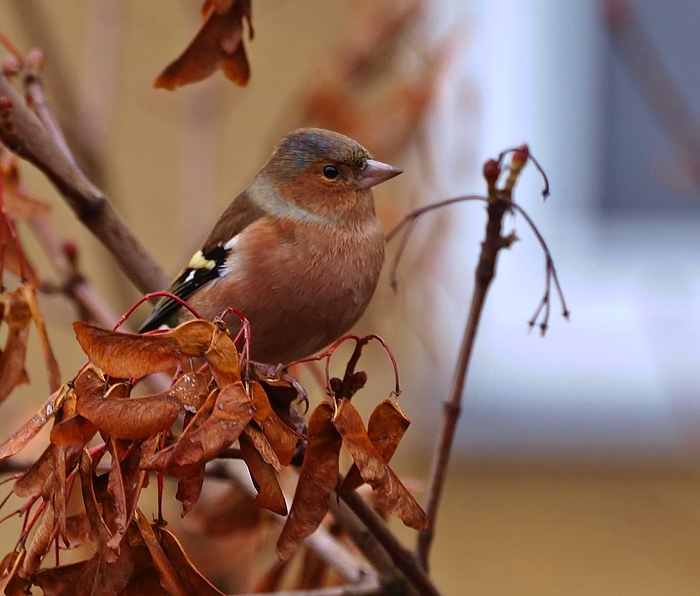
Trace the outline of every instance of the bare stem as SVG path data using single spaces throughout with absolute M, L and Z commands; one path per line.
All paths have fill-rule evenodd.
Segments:
M 417 552 L 418 558 L 423 569 L 428 569 L 428 556 L 434 533 L 435 523 L 442 494 L 457 422 L 461 411 L 462 396 L 477 331 L 487 292 L 494 277 L 498 252 L 507 245 L 502 235 L 502 219 L 508 208 L 508 203 L 497 200 L 489 203 L 487 209 L 488 217 L 484 241 L 475 274 L 475 282 L 470 309 L 448 397 L 444 403 L 443 420 L 431 467 L 426 508 L 429 524 L 428 528 L 419 533 Z
M 355 490 L 340 493 L 341 498 L 362 522 L 387 552 L 394 564 L 406 577 L 409 583 L 413 585 L 421 596 L 441 596 L 439 591 L 419 564 L 416 558 L 398 539 L 379 515 Z

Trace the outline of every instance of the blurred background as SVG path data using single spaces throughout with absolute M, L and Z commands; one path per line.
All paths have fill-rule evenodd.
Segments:
M 432 559 L 433 573 L 445 594 L 697 594 L 700 589 L 700 483 L 697 458 L 700 435 L 700 68 L 700 4 L 694 1 L 496 0 L 304 0 L 277 2 L 253 0 L 254 39 L 246 44 L 252 74 L 248 88 L 237 88 L 220 74 L 173 93 L 152 88 L 156 75 L 181 52 L 200 24 L 195 0 L 0 0 L 1 29 L 24 51 L 38 45 L 46 51 L 45 81 L 51 102 L 82 165 L 173 277 L 198 247 L 224 206 L 249 182 L 284 133 L 306 123 L 335 129 L 355 137 L 379 159 L 401 166 L 406 173 L 377 191 L 377 208 L 388 231 L 411 209 L 447 197 L 484 192 L 480 166 L 506 148 L 527 142 L 549 176 L 552 195 L 542 202 L 542 178 L 528 165 L 514 195 L 549 243 L 572 316 L 567 324 L 555 302 L 545 338 L 527 325 L 544 291 L 545 257 L 522 217 L 505 222 L 523 240 L 502 253 L 483 316 L 464 397 L 464 407 Z M 469 304 L 486 215 L 480 203 L 467 203 L 423 217 L 399 266 L 396 293 L 385 276 L 357 332 L 380 334 L 397 353 L 403 386 L 402 408 L 414 422 L 395 458 L 395 470 L 420 490 L 427 471 Z M 78 223 L 47 181 L 25 164 L 21 169 L 31 193 L 53 204 L 52 225 L 62 237 L 77 241 L 82 271 L 118 315 L 140 297 L 101 246 Z M 46 297 L 42 304 L 65 379 L 71 378 L 85 360 L 68 325 L 78 314 L 62 297 Z M 28 369 L 34 383 L 19 390 L 3 406 L 3 438 L 47 397 L 37 345 Z M 391 367 L 380 348 L 370 348 L 361 362 L 371 381 L 357 400 L 366 413 L 392 389 Z M 50 266 L 26 229 L 20 229 L 39 273 L 51 277 Z

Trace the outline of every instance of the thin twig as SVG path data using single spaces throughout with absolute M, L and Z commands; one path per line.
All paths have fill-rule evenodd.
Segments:
M 342 492 L 339 496 L 357 516 L 387 552 L 394 564 L 406 577 L 409 583 L 413 585 L 421 596 L 441 596 L 439 591 L 419 564 L 416 558 L 398 539 L 379 515 L 355 490 Z
M 78 217 L 106 247 L 119 263 L 122 270 L 141 292 L 152 292 L 168 286 L 169 279 L 154 259 L 114 209 L 103 193 L 92 184 L 75 164 L 73 160 L 66 157 L 44 125 L 5 76 L 0 76 L 0 141 L 15 153 L 31 162 L 43 172 L 59 190 Z
M 495 275 L 496 262 L 499 251 L 508 245 L 507 239 L 502 236 L 502 224 L 504 215 L 508 211 L 512 188 L 524 163 L 517 164 L 511 163 L 509 174 L 502 191 L 498 194 L 496 186 L 500 169 L 500 163 L 494 177 L 488 167 L 493 166 L 493 162 L 487 162 L 485 172 L 489 190 L 488 218 L 480 256 L 475 273 L 475 280 L 470 309 L 454 371 L 452 383 L 448 397 L 444 404 L 442 424 L 433 457 L 428 486 L 428 500 L 425 508 L 429 523 L 427 529 L 420 531 L 417 546 L 417 556 L 423 569 L 428 569 L 428 556 L 434 534 L 436 520 L 443 489 L 457 422 L 459 418 L 466 376 L 487 292 Z M 508 201 L 499 200 L 504 198 Z

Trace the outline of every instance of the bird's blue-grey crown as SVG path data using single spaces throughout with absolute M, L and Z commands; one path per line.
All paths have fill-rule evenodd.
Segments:
M 314 128 L 302 128 L 291 133 L 281 140 L 274 151 L 274 158 L 278 163 L 292 166 L 292 171 L 298 171 L 322 160 L 329 160 L 362 170 L 371 156 L 367 150 L 353 139 L 336 132 Z

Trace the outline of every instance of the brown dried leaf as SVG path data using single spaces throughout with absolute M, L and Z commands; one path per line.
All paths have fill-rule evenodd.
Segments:
M 296 446 L 300 438 L 298 434 L 286 425 L 273 409 L 265 391 L 258 382 L 252 382 L 250 391 L 255 411 L 253 419 L 259 426 L 275 452 L 281 464 L 285 466 L 290 464 L 295 452 Z
M 40 431 L 43 427 L 62 405 L 64 397 L 68 390 L 67 386 L 63 386 L 57 391 L 52 394 L 46 402 L 32 418 L 15 432 L 7 441 L 0 446 L 0 460 L 10 457 L 20 452 Z
M 95 553 L 91 559 L 75 566 L 66 566 L 63 576 L 57 578 L 62 590 L 51 590 L 51 579 L 56 580 L 56 574 L 48 575 L 43 578 L 44 585 L 42 587 L 46 595 L 67 596 L 118 596 L 130 581 L 133 573 L 134 565 L 128 541 L 124 543 L 118 556 L 113 560 L 108 560 L 104 554 L 112 552 L 105 548 L 100 552 Z M 62 568 L 57 568 L 49 571 L 57 571 Z M 43 575 L 40 571 L 38 575 Z
M 409 425 L 410 421 L 398 406 L 391 399 L 386 399 L 375 407 L 368 420 L 367 432 L 370 439 L 385 462 L 389 463 Z M 344 481 L 340 491 L 353 490 L 364 484 L 356 464 L 353 464 Z
M 10 230 L 6 220 L 0 217 L 0 236 L 8 238 L 5 249 L 5 254 L 3 264 L 4 268 L 22 281 L 22 273 L 24 273 L 24 281 L 29 284 L 35 287 L 40 287 L 40 281 L 31 263 L 27 258 L 26 254 L 18 255 L 17 249 L 15 243 L 11 238 Z M 19 236 L 19 231 L 15 230 L 18 237 L 17 243 L 22 251 L 22 245 Z
M 32 497 L 39 496 L 45 483 L 53 473 L 56 463 L 56 455 L 58 448 L 55 444 L 50 444 L 42 454 L 22 476 L 17 480 L 13 486 L 13 492 L 20 497 Z
M 203 7 L 205 18 L 203 25 L 183 53 L 162 72 L 156 80 L 154 87 L 173 90 L 181 86 L 203 80 L 212 74 L 219 68 L 223 68 L 227 77 L 240 86 L 245 86 L 249 78 L 249 67 L 243 47 L 243 19 L 248 22 L 249 38 L 253 37 L 250 0 L 207 0 Z
M 6 301 L 4 321 L 8 324 L 9 330 L 5 346 L 0 357 L 0 404 L 8 397 L 14 388 L 26 380 L 26 373 L 24 369 L 31 317 L 31 312 L 22 286 L 6 297 Z
M 87 400 L 79 400 L 77 404 L 78 413 L 96 426 L 104 436 L 133 440 L 147 438 L 170 428 L 177 418 L 181 410 L 181 404 L 179 400 L 168 392 L 137 398 L 122 398 L 98 397 Z
M 211 345 L 206 353 L 206 357 L 215 380 L 220 389 L 224 389 L 230 385 L 241 381 L 238 352 L 232 339 L 217 327 L 213 335 Z
M 107 490 L 111 498 L 111 504 L 114 514 L 114 524 L 115 530 L 107 545 L 110 549 L 115 551 L 119 549 L 119 544 L 127 529 L 128 521 L 126 496 L 124 479 L 121 468 L 118 447 L 114 438 L 110 438 L 108 445 L 109 450 L 112 456 L 110 470 L 108 478 Z
M 166 592 L 172 596 L 188 596 L 188 592 L 175 568 L 161 546 L 158 536 L 162 530 L 157 526 L 149 523 L 141 511 L 137 511 L 134 517 L 136 523 L 146 545 L 150 553 L 160 584 Z
M 341 437 L 332 422 L 334 410 L 328 402 L 322 402 L 313 412 L 309 421 L 308 444 L 290 512 L 277 543 L 276 552 L 281 561 L 288 560 L 295 552 L 299 544 L 317 528 L 329 510 L 331 492 L 336 485 L 339 468 L 339 454 L 342 442 Z
M 166 529 L 159 528 L 159 535 L 160 543 L 169 560 L 170 560 L 177 570 L 179 575 L 189 594 L 195 594 L 198 596 L 224 596 L 222 592 L 215 588 L 197 569 L 187 555 L 176 537 Z
M 400 518 L 405 525 L 418 530 L 425 529 L 428 524 L 427 517 L 413 497 L 390 468 L 374 446 L 368 435 L 358 411 L 348 400 L 342 399 L 333 422 L 359 470 L 363 480 L 369 484 L 376 493 L 377 504 L 383 510 L 393 514 Z
M 59 445 L 72 445 L 81 448 L 87 444 L 97 432 L 97 427 L 91 422 L 85 418 L 79 415 L 75 415 L 55 424 L 51 431 L 50 439 L 52 443 Z
M 108 331 L 83 322 L 74 322 L 73 326 L 78 343 L 92 362 L 108 375 L 118 378 L 140 378 L 147 375 L 162 372 L 178 364 L 183 360 L 194 357 L 203 357 L 211 345 L 213 332 L 218 329 L 215 324 L 201 319 L 186 322 L 167 332 L 148 335 L 132 334 Z
M 94 365 L 90 364 L 82 369 L 72 382 L 73 387 L 73 391 L 77 400 L 84 399 L 88 399 L 102 395 L 107 391 L 107 383 L 101 372 Z
M 60 369 L 50 344 L 43 317 L 39 308 L 36 297 L 34 288 L 27 286 L 22 286 L 23 291 L 38 333 L 42 349 L 49 387 L 52 392 L 58 390 L 62 385 Z
M 237 440 L 245 427 L 251 421 L 253 414 L 252 403 L 242 384 L 238 382 L 227 387 L 219 393 L 211 415 L 189 436 L 183 434 L 175 445 L 169 470 L 179 475 L 178 468 L 186 468 L 192 465 L 201 465 L 217 457 L 220 452 Z
M 176 453 L 176 449 L 188 449 L 191 441 L 191 437 L 194 433 L 210 416 L 216 403 L 219 393 L 218 389 L 214 389 L 209 395 L 206 400 L 186 427 L 176 443 L 164 449 L 145 459 L 142 463 L 142 468 L 148 470 L 155 470 L 163 472 L 169 471 L 176 474 L 185 475 L 193 472 L 197 466 L 197 464 L 182 469 L 176 472 L 173 468 L 173 459 Z M 177 447 L 182 444 L 184 447 Z
M 132 523 L 129 530 L 129 538 L 134 566 L 134 570 L 131 578 L 125 589 L 121 592 L 119 596 L 171 596 L 160 584 L 150 553 L 138 531 L 136 524 Z
M 37 523 L 35 532 L 29 545 L 25 559 L 19 574 L 22 578 L 30 578 L 38 569 L 43 558 L 49 549 L 51 541 L 57 530 L 54 514 L 54 507 L 52 501 L 46 501 L 43 503 L 44 509 L 38 522 Z
M 60 596 L 64 594 L 70 594 L 69 590 L 76 585 L 76 578 L 91 560 L 88 560 L 57 567 L 41 569 L 32 576 L 32 583 L 40 587 L 43 592 L 44 596 Z
M 65 470 L 67 465 L 71 467 L 77 462 L 80 451 L 72 447 L 65 448 L 51 443 L 42 454 L 28 470 L 14 483 L 13 492 L 20 497 L 35 497 L 41 495 L 48 499 L 56 492 L 62 492 L 65 487 Z
M 287 508 L 284 495 L 278 483 L 274 467 L 265 461 L 248 435 L 244 433 L 238 438 L 243 458 L 255 483 L 258 493 L 253 503 L 258 506 L 282 515 L 287 515 Z
M 265 462 L 272 467 L 275 472 L 279 473 L 281 469 L 281 465 L 278 458 L 264 434 L 259 430 L 255 424 L 251 422 L 244 430 L 244 433 Z
M 51 206 L 43 201 L 27 193 L 23 189 L 19 170 L 17 167 L 17 159 L 13 157 L 4 160 L 0 167 L 0 173 L 3 179 L 3 193 L 4 207 L 6 214 L 16 221 L 29 219 L 49 217 L 51 211 Z
M 188 412 L 193 413 L 199 410 L 205 401 L 209 394 L 207 378 L 203 373 L 185 373 L 179 377 L 167 393 L 177 398 Z
M 107 547 L 112 537 L 112 534 L 100 513 L 94 489 L 93 482 L 92 461 L 87 449 L 83 449 L 80 458 L 79 469 L 82 493 L 85 511 L 90 527 L 89 538 L 98 553 L 104 552 L 106 562 L 114 562 L 119 552 L 119 545 L 116 549 Z
M 131 520 L 135 512 L 141 490 L 147 485 L 148 473 L 142 469 L 142 461 L 153 455 L 158 445 L 159 437 L 156 436 L 137 444 L 132 448 L 130 448 L 128 455 L 122 460 L 121 465 L 122 475 L 124 479 L 127 510 L 127 519 Z
M 182 510 L 181 517 L 183 517 L 192 509 L 199 499 L 203 485 L 205 471 L 204 466 L 200 466 L 192 473 L 184 476 L 179 480 L 176 495 L 176 499 L 182 503 Z
M 62 536 L 65 536 L 67 515 L 66 511 L 67 505 L 66 492 L 67 494 L 66 479 L 68 451 L 69 447 L 64 446 L 58 446 L 56 453 L 56 466 L 52 476 L 51 482 L 44 485 L 42 492 L 44 499 L 48 499 L 53 498 L 55 513 L 55 517 L 58 523 L 58 530 Z M 70 447 L 73 452 L 77 451 L 76 447 Z

